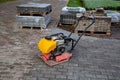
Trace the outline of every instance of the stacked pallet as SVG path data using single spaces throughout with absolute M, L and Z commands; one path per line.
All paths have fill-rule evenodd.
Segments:
M 108 35 L 109 37 L 110 33 L 111 19 L 112 18 L 107 17 L 106 13 L 104 12 L 103 8 L 99 8 L 94 11 L 92 11 L 94 13 L 92 13 L 94 16 L 96 21 L 92 26 L 87 29 L 86 34 L 93 35 Z M 79 24 L 75 31 L 77 33 L 82 33 L 87 26 L 91 23 L 91 21 L 87 19 L 82 19 L 79 23 Z M 90 17 L 91 15 L 91 11 L 88 11 L 85 13 L 85 17 L 86 16 Z
M 100 35 L 101 34 L 110 35 L 110 29 L 111 23 L 111 19 L 107 17 L 101 17 L 103 16 L 99 17 L 101 16 L 96 16 L 95 18 L 96 22 L 90 27 L 87 29 L 86 33 L 90 35 L 94 35 L 99 34 Z M 78 33 L 82 33 L 85 29 L 91 22 L 90 20 L 86 19 L 82 19 L 79 23 L 78 27 L 77 27 L 75 32 Z
M 60 23 L 63 24 L 74 24 L 76 20 L 76 14 L 74 12 L 73 14 L 68 12 L 61 12 L 60 19 Z
M 32 28 L 35 27 L 39 27 L 46 28 L 49 23 L 51 19 L 50 12 L 52 11 L 52 7 L 51 4 L 41 3 L 42 4 L 38 3 L 26 3 L 28 4 L 18 5 L 17 8 L 17 14 L 16 19 L 17 17 L 17 24 L 22 27 L 28 27 Z
M 76 19 L 77 19 L 76 15 L 79 13 L 80 14 L 84 13 L 85 11 L 85 9 L 80 7 L 63 7 L 60 15 L 60 22 L 58 23 L 63 24 L 75 24 Z M 81 13 L 81 12 L 82 12 L 83 13 Z
M 91 11 L 93 15 L 96 16 L 107 16 L 107 12 L 106 14 L 103 8 L 96 8 L 96 10 L 88 11 L 84 14 L 87 16 L 91 16 Z

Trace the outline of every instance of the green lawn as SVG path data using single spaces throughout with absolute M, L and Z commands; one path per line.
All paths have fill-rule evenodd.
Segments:
M 93 9 L 97 7 L 104 7 L 106 9 L 114 9 L 118 10 L 120 7 L 120 1 L 114 0 L 84 0 L 85 6 L 87 9 Z
M 104 7 L 106 9 L 119 10 L 120 12 L 120 0 L 69 0 L 67 6 L 72 7 L 74 7 L 78 6 L 85 7 L 87 9 L 95 9 L 97 7 Z
M 2 3 L 10 1 L 15 1 L 13 0 L 0 0 L 0 3 Z
M 82 1 L 78 0 L 69 0 L 67 6 L 72 7 L 76 7 L 83 6 Z

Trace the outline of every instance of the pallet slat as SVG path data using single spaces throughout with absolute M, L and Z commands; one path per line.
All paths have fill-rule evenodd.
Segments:
M 111 34 L 111 32 L 97 32 L 91 31 L 87 31 L 86 30 L 85 35 L 96 36 L 110 36 Z M 77 30 L 75 30 L 75 33 L 79 34 L 83 33 L 83 31 Z
M 89 32 L 90 30 L 90 32 L 94 32 L 94 34 L 97 34 L 95 32 L 102 32 L 100 33 L 105 32 L 106 33 L 110 32 L 111 20 L 110 18 L 103 16 L 99 17 L 95 17 L 96 22 L 86 30 Z M 86 19 L 82 19 L 79 23 L 78 28 L 77 26 L 76 31 L 84 31 L 85 28 L 91 23 L 90 20 Z
M 19 26 L 19 29 L 32 29 L 30 30 L 36 29 L 41 30 L 45 28 L 39 26 L 39 27 L 27 26 Z

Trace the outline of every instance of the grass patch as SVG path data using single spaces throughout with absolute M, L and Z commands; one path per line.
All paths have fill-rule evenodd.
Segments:
M 10 1 L 15 1 L 13 0 L 0 0 L 0 3 L 2 3 Z
M 81 6 L 79 7 L 84 7 L 89 10 L 94 9 L 97 7 L 102 7 L 107 10 L 110 9 L 108 10 L 112 9 L 110 10 L 116 10 L 120 11 L 120 0 L 69 0 L 67 6 L 70 7 L 76 7 Z
M 104 7 L 106 9 L 119 10 L 120 8 L 120 1 L 112 0 L 91 0 L 93 1 L 89 0 L 84 0 L 85 7 L 88 9 L 95 9 L 97 7 Z
M 69 0 L 67 6 L 72 7 L 77 7 L 81 6 L 82 8 L 83 5 L 82 0 Z

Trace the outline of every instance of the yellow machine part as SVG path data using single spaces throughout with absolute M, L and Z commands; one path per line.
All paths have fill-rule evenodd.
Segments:
M 44 54 L 48 54 L 56 48 L 56 41 L 52 40 L 48 40 L 44 38 L 40 40 L 38 44 L 38 47 L 40 51 Z

